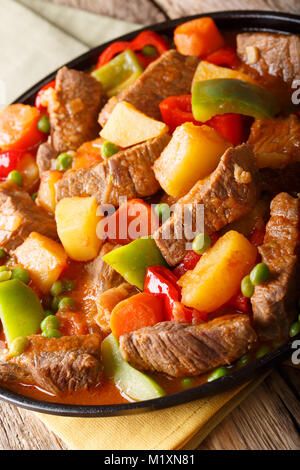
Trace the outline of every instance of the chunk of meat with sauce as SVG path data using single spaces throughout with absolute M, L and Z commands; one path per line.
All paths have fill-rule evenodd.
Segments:
M 29 236 L 31 232 L 37 232 L 53 239 L 57 239 L 56 225 L 54 219 L 46 212 L 35 204 L 29 194 L 15 185 L 8 182 L 0 183 L 0 247 L 10 254 Z
M 59 153 L 69 150 L 76 150 L 83 143 L 96 137 L 99 131 L 99 127 L 97 121 L 98 114 L 101 108 L 102 100 L 102 85 L 89 75 L 83 72 L 62 67 L 57 73 L 55 90 L 50 88 L 47 92 L 48 112 L 49 112 L 51 128 L 51 142 L 54 150 Z
M 100 361 L 102 337 L 98 335 L 91 334 L 82 336 L 66 336 L 59 338 L 45 338 L 40 335 L 33 335 L 28 337 L 29 342 L 29 346 L 19 357 L 10 357 L 6 349 L 0 353 L 0 380 L 4 382 L 24 382 L 28 384 L 36 384 L 48 391 L 57 395 L 65 391 L 73 391 L 87 389 L 96 385 L 101 381 L 102 373 L 102 369 Z
M 88 276 L 88 282 L 96 288 L 98 294 L 106 291 L 107 290 L 118 286 L 124 282 L 124 280 L 122 276 L 110 266 L 102 260 L 102 257 L 114 249 L 118 248 L 121 245 L 115 245 L 107 241 L 102 247 L 98 256 L 93 260 L 85 264 L 85 270 Z
M 237 35 L 237 52 L 243 62 L 240 69 L 254 78 L 264 87 L 276 94 L 282 103 L 284 107 L 290 107 L 293 81 L 300 78 L 300 37 L 296 35 L 286 35 L 260 32 L 252 33 L 242 33 Z
M 275 168 L 283 168 L 292 163 L 296 162 L 300 162 L 300 119 L 295 115 L 291 115 L 287 118 L 269 119 L 256 119 L 251 128 L 251 132 L 248 141 L 248 145 L 252 148 L 260 168 L 268 167 Z
M 110 99 L 101 111 L 99 118 L 99 123 L 104 126 L 117 103 L 121 101 L 125 101 L 133 105 L 142 112 L 155 119 L 161 120 L 161 116 L 159 108 L 159 103 L 169 96 L 175 96 L 190 93 L 192 81 L 199 59 L 196 57 L 180 55 L 176 50 L 172 49 L 161 55 L 157 60 L 150 64 L 140 77 L 131 85 L 117 96 Z
M 180 377 L 200 375 L 216 367 L 234 362 L 249 350 L 256 341 L 256 334 L 251 326 L 249 317 L 242 315 L 230 315 L 217 318 L 207 323 L 195 325 L 173 322 L 164 322 L 151 327 L 147 327 L 127 334 L 120 337 L 120 351 L 124 359 L 138 369 L 164 373 L 173 377 Z
M 266 232 L 263 245 L 258 248 L 263 262 L 267 264 L 270 270 L 270 279 L 264 283 L 255 287 L 255 292 L 251 299 L 253 314 L 254 326 L 260 337 L 265 340 L 271 340 L 283 338 L 288 335 L 290 324 L 296 316 L 296 299 L 300 292 L 299 281 L 300 213 L 300 206 L 299 199 L 294 198 L 286 193 L 280 193 L 273 200 L 271 204 L 271 216 L 266 228 Z
M 68 171 L 64 176 L 56 185 L 56 196 L 58 201 L 66 197 L 79 196 L 95 196 L 100 205 L 108 203 L 119 206 L 119 196 L 125 196 L 129 199 L 149 196 L 154 194 L 161 188 L 155 177 L 152 167 L 153 163 L 160 155 L 162 151 L 169 142 L 171 137 L 167 134 L 149 140 L 143 143 L 121 151 L 104 161 L 96 164 L 88 168 L 83 168 Z
M 56 159 L 57 155 L 57 154 L 53 149 L 51 145 L 51 140 L 49 137 L 48 141 L 43 143 L 39 146 L 37 154 L 36 161 L 39 171 L 40 179 L 42 175 L 42 174 L 47 171 L 53 169 L 54 163 L 54 159 Z
M 199 232 L 196 221 L 202 218 L 199 212 L 199 205 L 204 205 L 204 230 L 208 235 L 213 233 L 250 212 L 254 207 L 259 195 L 257 172 L 253 153 L 247 145 L 244 144 L 238 147 L 229 149 L 224 153 L 216 170 L 207 178 L 196 183 L 189 193 L 178 201 L 174 213 L 153 235 L 156 243 L 169 265 L 173 266 L 179 263 L 184 257 L 188 249 L 187 244 L 193 240 L 195 233 Z

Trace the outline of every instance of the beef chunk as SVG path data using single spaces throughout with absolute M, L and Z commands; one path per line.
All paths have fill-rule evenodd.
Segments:
M 104 126 L 116 104 L 121 101 L 129 102 L 142 112 L 155 119 L 160 120 L 161 116 L 158 104 L 166 98 L 170 96 L 175 96 L 190 93 L 192 80 L 198 63 L 198 57 L 184 56 L 173 49 L 168 51 L 161 55 L 158 59 L 148 66 L 144 73 L 130 86 L 124 90 L 116 97 L 111 98 L 101 111 L 99 118 L 99 123 Z
M 296 35 L 286 35 L 266 33 L 242 33 L 237 36 L 237 51 L 242 60 L 261 75 L 269 75 L 278 77 L 284 82 L 291 84 L 294 79 L 300 79 L 300 37 Z M 257 48 L 257 61 L 254 63 L 249 63 L 248 54 L 249 48 L 253 47 Z
M 119 247 L 119 245 L 114 245 L 110 242 L 106 242 L 102 247 L 98 256 L 92 261 L 85 264 L 85 268 L 88 276 L 88 280 L 97 290 L 97 294 L 104 292 L 109 289 L 118 286 L 125 281 L 122 276 L 118 273 L 110 266 L 102 260 L 102 257 L 114 249 Z
M 256 340 L 256 335 L 250 324 L 249 318 L 244 315 L 227 315 L 203 324 L 195 325 L 173 322 L 163 322 L 152 327 L 148 327 L 120 336 L 120 351 L 124 359 L 138 369 L 162 372 L 174 377 L 194 376 L 199 375 L 221 365 L 230 364 L 247 352 Z
M 177 265 L 185 255 L 187 242 L 192 240 L 196 229 L 195 222 L 195 216 L 198 204 L 204 204 L 204 231 L 208 234 L 218 231 L 223 227 L 245 215 L 253 208 L 258 198 L 257 175 L 253 153 L 248 146 L 244 144 L 238 147 L 229 149 L 224 153 L 216 170 L 206 180 L 197 182 L 187 195 L 180 199 L 173 214 L 154 234 L 154 238 L 158 246 L 169 265 Z M 192 219 L 192 233 L 188 234 L 187 226 L 182 223 L 188 218 Z M 185 207 L 185 217 L 182 216 Z
M 159 184 L 155 178 L 152 168 L 153 163 L 160 155 L 165 146 L 169 143 L 170 137 L 167 133 L 158 137 L 119 152 L 108 159 L 89 168 L 81 168 L 77 170 L 70 170 L 56 185 L 56 194 L 57 200 L 73 196 L 95 196 L 100 204 L 109 203 L 118 206 L 120 196 L 127 196 L 128 199 L 149 196 L 157 192 L 160 188 Z
M 29 194 L 15 185 L 5 182 L 0 185 L 0 246 L 11 254 L 18 246 L 22 244 L 29 234 L 34 231 L 54 239 L 57 239 L 56 225 L 54 219 L 42 209 L 35 204 Z
M 299 161 L 300 163 L 300 121 L 296 115 L 291 115 L 287 118 L 271 119 L 257 119 L 253 124 L 248 142 L 260 164 L 260 168 L 264 162 L 264 167 L 282 168 L 291 163 Z
M 256 330 L 261 338 L 269 340 L 279 339 L 288 335 L 290 325 L 296 315 L 296 298 L 300 291 L 298 283 L 299 275 L 299 263 L 300 209 L 299 199 L 294 198 L 286 193 L 280 193 L 273 200 L 271 204 L 271 216 L 266 228 L 266 232 L 263 245 L 259 249 L 263 262 L 269 266 L 271 274 L 270 280 L 267 282 L 255 287 L 255 292 L 251 299 L 254 323 Z
M 101 84 L 88 74 L 63 67 L 57 72 L 55 90 L 51 90 L 47 97 L 51 128 L 51 140 L 54 150 L 59 153 L 69 150 L 75 150 L 82 144 L 87 141 L 97 137 L 99 130 L 97 122 L 98 114 L 101 108 L 102 97 Z
M 29 337 L 29 346 L 24 353 L 17 357 L 13 357 L 9 356 L 6 350 L 1 352 L 0 357 L 0 380 L 5 382 L 22 381 L 31 384 L 35 384 L 57 395 L 64 391 L 74 391 L 82 389 L 87 389 L 99 383 L 102 373 L 100 364 L 101 344 L 101 337 L 93 334 L 82 336 L 67 336 L 59 338 L 45 338 L 40 335 L 33 335 Z
M 39 171 L 39 172 L 40 178 L 44 172 L 52 169 L 54 160 L 57 156 L 57 154 L 52 148 L 50 139 L 46 142 L 40 145 L 37 154 L 36 160 Z

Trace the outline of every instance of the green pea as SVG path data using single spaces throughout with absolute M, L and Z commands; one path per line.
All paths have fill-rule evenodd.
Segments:
M 24 352 L 27 347 L 29 343 L 28 339 L 25 337 L 18 337 L 14 339 L 10 345 L 9 349 L 9 353 L 10 355 L 15 357 L 20 355 Z
M 164 223 L 170 216 L 170 208 L 168 204 L 164 203 L 160 203 L 156 205 L 154 210 L 159 219 Z
M 12 275 L 11 271 L 6 270 L 1 272 L 0 273 L 0 282 L 1 282 L 11 279 L 11 275 Z
M 13 279 L 17 279 L 24 283 L 24 284 L 28 284 L 30 280 L 30 275 L 28 271 L 25 268 L 18 266 L 16 268 L 12 269 L 12 273 L 11 278 Z
M 54 297 L 51 303 L 51 309 L 55 312 L 57 312 L 59 307 L 59 303 L 61 299 L 61 297 Z
M 111 142 L 107 141 L 102 144 L 101 149 L 102 156 L 105 158 L 110 158 L 110 157 L 118 152 L 120 147 Z
M 247 354 L 243 355 L 237 362 L 237 366 L 240 368 L 246 365 L 250 360 L 250 356 Z
M 36 201 L 38 193 L 37 195 L 37 192 L 36 192 L 32 194 L 31 197 L 33 201 Z
M 37 124 L 38 130 L 44 133 L 49 133 L 50 129 L 50 121 L 48 116 L 47 115 L 43 115 L 39 120 Z
M 71 167 L 73 159 L 68 153 L 69 152 L 64 152 L 59 155 L 56 160 L 56 166 L 57 170 L 61 171 L 65 171 Z
M 157 49 L 153 46 L 149 45 L 142 48 L 142 52 L 145 57 L 155 57 L 157 54 L 158 56 Z
M 58 308 L 61 310 L 73 310 L 76 308 L 76 304 L 74 300 L 72 298 L 64 297 L 59 301 Z
M 264 263 L 258 263 L 252 270 L 250 274 L 250 279 L 253 285 L 255 286 L 260 284 L 268 280 L 270 276 L 270 271 L 268 266 Z
M 202 233 L 198 234 L 193 241 L 192 246 L 193 251 L 196 253 L 200 255 L 204 253 L 206 250 L 210 248 L 211 244 L 211 239 L 208 234 Z
M 22 179 L 22 174 L 20 172 L 16 170 L 12 170 L 8 175 L 7 179 L 13 182 L 19 186 L 22 186 L 23 178 Z
M 271 350 L 269 346 L 265 345 L 261 347 L 257 350 L 256 354 L 256 358 L 258 359 L 261 358 L 270 352 L 270 350 Z
M 2 259 L 6 257 L 7 255 L 6 251 L 5 250 L 0 248 L 0 259 Z
M 300 321 L 296 321 L 298 322 L 293 323 L 290 328 L 289 333 L 290 337 L 293 337 L 299 334 L 300 332 Z
M 73 290 L 74 288 L 74 282 L 71 280 L 69 280 L 65 279 L 64 281 L 63 279 L 63 288 L 64 292 L 68 292 Z
M 186 377 L 188 378 L 184 378 L 181 380 L 181 384 L 182 388 L 189 388 L 193 386 L 194 382 L 195 381 L 191 378 Z
M 63 291 L 63 285 L 62 281 L 58 280 L 59 281 L 55 281 L 51 287 L 50 292 L 53 297 L 59 296 Z
M 54 315 L 49 315 L 42 321 L 40 326 L 42 331 L 50 330 L 55 329 L 59 329 L 59 324 L 60 326 L 59 319 Z
M 47 329 L 42 332 L 42 336 L 46 338 L 59 338 L 63 335 L 62 334 L 58 329 Z
M 207 380 L 209 382 L 211 382 L 220 378 L 227 375 L 228 371 L 226 368 L 227 367 L 220 367 L 215 370 L 215 371 L 211 373 Z
M 250 278 L 250 276 L 249 275 L 244 277 L 241 283 L 241 291 L 244 296 L 248 298 L 251 298 L 254 292 L 254 286 L 251 281 Z

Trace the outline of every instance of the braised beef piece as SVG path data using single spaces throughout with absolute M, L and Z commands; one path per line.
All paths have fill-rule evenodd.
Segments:
M 152 327 L 148 327 L 120 336 L 120 351 L 124 359 L 138 369 L 162 372 L 170 376 L 179 377 L 199 375 L 221 365 L 230 364 L 248 351 L 256 341 L 256 335 L 250 324 L 249 316 L 244 315 L 230 315 L 217 318 L 207 323 L 196 325 L 174 322 L 163 322 Z
M 264 168 L 259 171 L 259 175 L 261 183 L 262 190 L 274 195 L 278 194 L 280 192 L 286 192 L 292 195 L 297 195 L 300 191 L 300 162 L 288 164 L 285 168 L 281 169 Z
M 0 183 L 0 246 L 10 254 L 20 245 L 21 245 L 31 232 L 35 231 L 43 235 L 45 235 L 53 239 L 57 239 L 57 234 L 55 220 L 47 213 L 36 205 L 28 193 L 17 186 L 8 182 Z
M 300 37 L 296 35 L 284 35 L 276 33 L 243 33 L 237 35 L 237 52 L 243 62 L 242 71 L 251 75 L 263 86 L 267 88 L 278 96 L 285 106 L 290 103 L 291 87 L 293 80 L 300 78 Z
M 169 143 L 171 137 L 167 133 L 160 136 L 119 152 L 108 159 L 91 167 L 68 171 L 60 181 L 56 184 L 56 194 L 57 200 L 73 196 L 95 196 L 100 204 L 108 203 L 119 206 L 119 196 L 125 196 L 129 199 L 149 196 L 155 193 L 161 188 L 155 177 L 152 168 L 153 163 L 160 155 L 165 146 Z
M 271 216 L 266 228 L 266 232 L 263 245 L 258 248 L 263 261 L 268 265 L 271 275 L 269 281 L 255 287 L 255 292 L 251 299 L 253 314 L 254 325 L 259 337 L 265 340 L 272 340 L 286 337 L 291 323 L 296 316 L 296 299 L 300 292 L 299 279 L 300 216 L 300 204 L 299 199 L 294 198 L 286 193 L 280 193 L 273 200 L 271 204 Z
M 47 96 L 51 128 L 51 141 L 54 150 L 59 153 L 69 150 L 75 150 L 83 143 L 97 137 L 99 130 L 97 119 L 102 103 L 102 89 L 101 84 L 88 74 L 63 67 L 57 72 L 55 90 Z
M 104 292 L 109 289 L 118 286 L 124 282 L 123 277 L 118 273 L 110 266 L 102 260 L 102 257 L 114 249 L 119 247 L 119 245 L 115 245 L 107 241 L 102 247 L 98 256 L 93 260 L 85 264 L 85 269 L 88 276 L 88 280 L 93 286 L 97 288 L 97 294 Z
M 43 173 L 47 171 L 52 169 L 54 160 L 57 156 L 57 152 L 54 151 L 51 144 L 51 139 L 48 139 L 48 142 L 43 143 L 39 146 L 37 154 L 36 161 L 39 170 L 39 174 L 41 178 Z
M 173 214 L 153 235 L 156 243 L 169 265 L 173 266 L 179 263 L 185 255 L 187 242 L 191 242 L 195 235 L 196 228 L 195 221 L 195 215 L 199 204 L 204 204 L 204 231 L 208 234 L 218 231 L 223 227 L 245 215 L 253 208 L 258 198 L 259 192 L 257 181 L 257 173 L 253 153 L 247 145 L 244 144 L 238 147 L 229 149 L 224 153 L 216 170 L 207 178 L 196 183 L 186 196 L 180 199 Z M 189 236 L 187 228 L 189 219 L 192 220 L 192 230 Z M 185 207 L 185 217 L 182 216 Z
M 250 136 L 248 140 L 248 144 L 252 149 L 256 157 L 261 161 L 265 161 L 267 166 L 274 164 L 279 168 L 282 168 L 293 162 L 300 162 L 300 120 L 297 116 L 292 114 L 288 118 L 268 119 L 256 119 L 251 128 Z
M 6 382 L 22 381 L 31 384 L 37 384 L 44 389 L 57 395 L 65 391 L 73 391 L 90 388 L 100 382 L 102 374 L 102 370 L 100 362 L 101 346 L 102 336 L 90 334 L 83 336 L 67 336 L 59 338 L 45 338 L 40 335 L 33 335 L 28 337 L 29 341 L 29 346 L 19 357 L 10 357 L 6 349 L 0 353 L 0 380 Z
M 191 85 L 194 73 L 198 64 L 198 57 L 184 56 L 178 53 L 176 50 L 172 49 L 161 55 L 157 60 L 150 64 L 140 77 L 130 86 L 124 90 L 116 97 L 112 97 L 107 103 L 102 110 L 99 117 L 99 123 L 104 126 L 116 104 L 121 101 L 125 101 L 133 105 L 138 109 L 147 115 L 157 120 L 161 120 L 161 116 L 159 108 L 159 103 L 169 96 L 175 96 L 190 93 Z

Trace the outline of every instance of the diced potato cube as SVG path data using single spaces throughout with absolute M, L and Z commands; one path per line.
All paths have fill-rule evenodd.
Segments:
M 201 61 L 198 66 L 194 75 L 192 85 L 192 90 L 195 83 L 198 81 L 227 78 L 240 80 L 258 85 L 255 79 L 248 75 L 239 71 L 230 69 L 225 67 L 218 66 L 214 64 L 205 61 Z
M 230 231 L 224 235 L 201 257 L 194 270 L 188 272 L 179 279 L 178 283 L 182 288 L 182 302 L 188 306 L 203 312 L 211 312 L 216 310 L 227 302 L 239 291 L 241 282 L 244 276 L 250 272 L 255 263 L 257 255 L 257 249 L 241 233 L 234 231 Z
M 56 207 L 55 215 L 57 226 L 58 235 L 69 257 L 77 261 L 87 261 L 96 257 L 99 251 L 102 241 L 97 235 L 97 226 L 101 218 L 97 213 L 98 205 L 95 197 L 71 197 L 60 200 Z
M 44 208 L 45 210 L 54 214 L 55 210 L 56 202 L 56 190 L 55 186 L 58 181 L 62 178 L 63 174 L 61 171 L 54 170 L 44 172 L 42 176 L 37 198 L 36 203 L 40 206 Z
M 30 272 L 31 278 L 34 284 L 40 289 L 42 293 L 48 293 L 52 285 L 60 276 L 67 266 L 67 255 L 61 244 L 45 236 L 35 232 L 32 232 L 23 243 L 15 251 L 15 255 L 18 262 L 19 263 Z
M 193 123 L 187 122 L 176 129 L 170 142 L 161 155 L 155 162 L 153 167 L 156 178 L 167 194 L 174 197 L 180 197 L 186 194 L 198 180 L 202 179 L 208 176 L 217 166 L 223 154 L 232 144 L 228 141 L 212 128 L 205 125 L 199 126 L 195 126 Z
M 37 164 L 35 159 L 31 153 L 25 153 L 17 165 L 17 170 L 21 172 L 23 180 L 22 188 L 29 192 L 34 190 L 39 180 L 39 172 Z
M 114 143 L 124 148 L 140 143 L 149 139 L 157 137 L 167 132 L 168 128 L 164 123 L 151 118 L 146 115 L 127 102 L 124 101 L 117 104 L 100 134 L 103 138 Z

